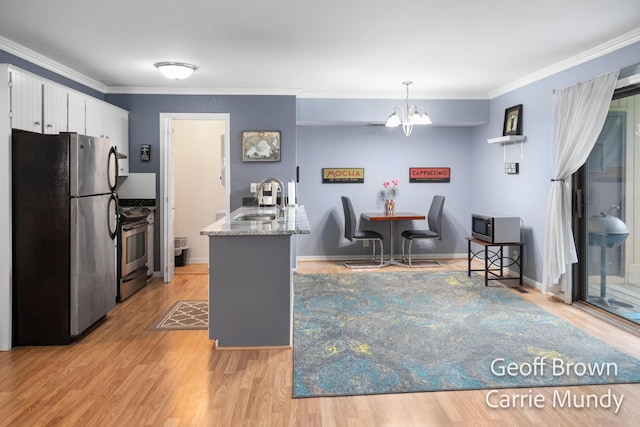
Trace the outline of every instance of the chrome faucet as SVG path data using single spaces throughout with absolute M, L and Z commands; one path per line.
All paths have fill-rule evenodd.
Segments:
M 276 203 L 276 207 L 279 208 L 279 216 L 284 218 L 285 208 L 285 204 L 284 202 L 285 198 L 284 189 L 284 185 L 282 181 L 277 178 L 273 177 L 269 177 L 264 179 L 258 183 L 258 190 L 256 193 L 255 197 L 259 198 L 262 193 L 263 189 L 263 185 L 268 182 L 274 182 L 280 187 L 281 193 L 281 198 L 279 207 Z M 272 197 L 275 197 L 274 202 L 277 201 L 277 191 L 272 191 Z

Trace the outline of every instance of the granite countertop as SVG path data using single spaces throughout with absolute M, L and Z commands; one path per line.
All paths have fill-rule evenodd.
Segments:
M 234 236 L 247 235 L 247 236 L 274 235 L 310 234 L 310 227 L 304 206 L 296 206 L 294 207 L 286 207 L 284 217 L 279 217 L 273 221 L 238 221 L 235 219 L 242 215 L 249 214 L 263 214 L 278 213 L 278 208 L 272 207 L 268 208 L 250 207 L 242 207 L 233 211 L 229 217 L 222 218 L 199 232 L 201 235 L 216 236 Z

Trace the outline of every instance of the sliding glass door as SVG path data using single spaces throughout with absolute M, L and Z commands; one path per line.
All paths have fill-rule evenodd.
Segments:
M 580 255 L 577 278 L 578 299 L 640 324 L 640 197 L 636 197 L 640 190 L 640 112 L 640 94 L 624 95 L 617 94 L 612 102 L 603 130 L 586 163 L 573 181 L 577 191 L 576 204 L 576 235 Z

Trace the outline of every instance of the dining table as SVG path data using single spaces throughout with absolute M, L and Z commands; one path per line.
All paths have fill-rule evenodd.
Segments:
M 394 259 L 394 236 L 395 222 L 399 221 L 420 220 L 424 220 L 426 219 L 425 215 L 411 212 L 395 212 L 391 213 L 383 212 L 368 212 L 361 214 L 361 218 L 364 219 L 375 222 L 380 221 L 388 221 L 390 229 L 390 237 L 389 241 L 390 251 L 390 256 L 389 260 L 383 263 L 381 267 L 385 267 L 394 265 L 399 266 L 406 266 L 402 262 Z

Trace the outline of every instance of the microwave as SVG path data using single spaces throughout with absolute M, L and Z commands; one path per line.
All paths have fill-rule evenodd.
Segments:
M 521 219 L 517 217 L 499 215 L 483 214 L 472 214 L 472 222 L 471 226 L 472 232 L 472 236 L 477 239 L 485 241 L 489 243 L 512 243 L 521 242 Z

